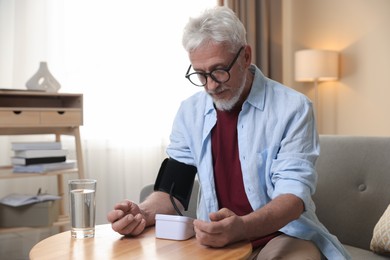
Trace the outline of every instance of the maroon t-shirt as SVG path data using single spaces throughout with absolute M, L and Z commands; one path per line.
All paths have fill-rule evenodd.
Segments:
M 236 215 L 242 216 L 254 212 L 245 193 L 239 156 L 238 140 L 237 125 L 238 117 L 240 110 L 238 109 L 233 111 L 217 111 L 217 122 L 212 130 L 211 135 L 215 185 L 219 208 L 227 208 L 233 211 Z M 276 232 L 267 236 L 258 238 L 258 239 L 252 241 L 253 247 L 263 246 L 280 233 Z

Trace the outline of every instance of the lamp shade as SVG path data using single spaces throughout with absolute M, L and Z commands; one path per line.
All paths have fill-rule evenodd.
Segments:
M 338 52 L 334 51 L 324 50 L 306 49 L 295 52 L 295 81 L 307 81 L 311 82 L 318 81 L 330 81 L 338 79 Z

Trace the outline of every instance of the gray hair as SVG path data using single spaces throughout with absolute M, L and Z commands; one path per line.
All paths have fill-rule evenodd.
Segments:
M 190 18 L 189 21 L 185 27 L 182 40 L 182 44 L 187 52 L 191 52 L 203 44 L 213 43 L 218 44 L 225 44 L 230 47 L 230 51 L 234 52 L 240 47 L 247 44 L 246 37 L 246 31 L 244 26 L 235 14 L 230 8 L 222 6 L 218 6 L 210 9 L 207 9 L 199 16 L 195 18 Z

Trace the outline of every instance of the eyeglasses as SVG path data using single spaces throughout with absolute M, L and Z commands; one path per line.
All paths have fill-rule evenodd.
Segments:
M 229 72 L 238 58 L 240 53 L 243 49 L 245 47 L 241 47 L 237 53 L 235 57 L 231 63 L 227 68 L 219 68 L 215 69 L 208 73 L 204 72 L 194 72 L 189 74 L 192 65 L 190 65 L 186 73 L 185 77 L 193 84 L 197 86 L 202 87 L 206 85 L 207 83 L 207 78 L 210 77 L 214 81 L 218 83 L 223 83 L 227 82 L 230 78 L 230 72 Z

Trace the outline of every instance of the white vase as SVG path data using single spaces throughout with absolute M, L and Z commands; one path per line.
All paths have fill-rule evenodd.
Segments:
M 61 87 L 59 83 L 53 76 L 48 69 L 48 66 L 46 62 L 40 62 L 40 65 L 38 71 L 26 82 L 26 86 L 28 90 L 36 90 L 50 92 L 58 92 L 59 88 Z

